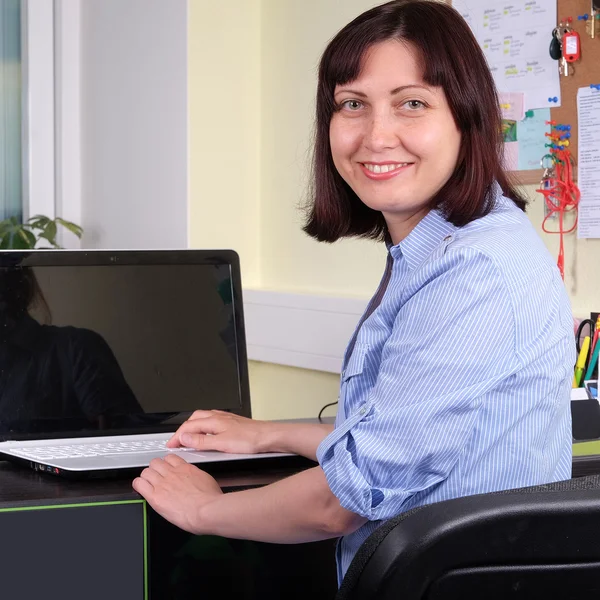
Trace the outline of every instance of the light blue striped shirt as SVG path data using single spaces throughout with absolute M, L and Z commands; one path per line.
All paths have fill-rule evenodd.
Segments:
M 461 496 L 563 480 L 571 477 L 572 448 L 570 394 L 575 358 L 575 345 L 570 305 L 557 266 L 523 212 L 495 186 L 496 207 L 488 215 L 457 229 L 437 211 L 431 211 L 401 243 L 389 249 L 386 272 L 371 305 L 376 307 L 359 326 L 346 351 L 335 429 L 320 445 L 316 454 L 331 488 L 343 507 L 370 520 L 357 531 L 340 539 L 337 550 L 338 578 L 340 582 L 361 543 L 385 520 L 417 506 Z

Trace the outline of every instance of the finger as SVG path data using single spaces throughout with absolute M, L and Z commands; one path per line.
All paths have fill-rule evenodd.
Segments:
M 201 434 L 210 434 L 214 435 L 223 431 L 223 425 L 218 417 L 213 416 L 194 420 L 192 421 L 187 421 L 181 425 L 171 438 L 167 442 L 167 447 L 174 447 L 185 446 L 188 445 L 181 440 L 181 436 L 186 433 Z M 192 448 L 196 446 L 188 446 Z
M 155 489 L 159 485 L 164 478 L 161 474 L 152 468 L 148 467 L 141 472 L 140 477 L 141 479 L 145 480 L 151 484 Z
M 138 477 L 133 480 L 132 485 L 133 489 L 142 496 L 147 499 L 154 493 L 154 488 L 152 484 L 146 479 L 140 478 L 142 477 Z
M 164 460 L 160 458 L 153 458 L 149 464 L 149 468 L 154 470 L 160 475 L 164 477 L 169 473 L 171 468 L 169 464 Z
M 166 446 L 169 447 L 177 447 L 181 445 L 178 439 L 178 434 L 182 427 L 191 421 L 202 419 L 212 416 L 212 411 L 206 410 L 195 410 L 192 414 L 178 429 L 172 437 L 167 441 Z
M 180 437 L 180 441 L 183 447 L 192 448 L 202 451 L 222 450 L 223 445 L 223 440 L 217 435 L 198 433 L 191 433 L 183 432 Z
M 197 410 L 192 413 L 192 415 L 185 422 L 198 419 L 205 418 L 212 416 L 213 412 L 212 410 Z
M 176 467 L 188 464 L 184 459 L 179 456 L 175 454 L 170 454 L 165 457 L 164 462 L 168 463 L 170 467 Z

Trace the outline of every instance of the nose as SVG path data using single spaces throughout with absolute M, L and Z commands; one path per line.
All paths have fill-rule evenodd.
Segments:
M 368 124 L 364 139 L 364 143 L 367 148 L 374 152 L 381 152 L 388 149 L 392 149 L 397 147 L 401 144 L 399 133 L 394 125 L 393 120 L 386 115 L 374 115 Z

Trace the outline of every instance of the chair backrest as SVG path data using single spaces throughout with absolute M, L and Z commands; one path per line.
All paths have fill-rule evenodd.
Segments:
M 539 598 L 588 599 L 600 595 L 600 476 L 596 475 L 545 485 L 455 499 L 414 509 L 384 523 L 362 545 L 350 566 L 335 600 L 448 600 L 455 599 L 499 600 L 507 598 L 535 599 Z

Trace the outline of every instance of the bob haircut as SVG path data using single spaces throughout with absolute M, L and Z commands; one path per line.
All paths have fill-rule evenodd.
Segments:
M 15 324 L 25 316 L 31 308 L 38 311 L 44 324 L 50 324 L 52 320 L 52 314 L 39 284 L 32 269 L 28 267 L 19 267 L 0 270 L 0 321 L 5 327 Z
M 311 190 L 304 232 L 320 241 L 333 242 L 343 237 L 354 236 L 383 240 L 387 239 L 387 227 L 382 214 L 366 206 L 337 172 L 332 159 L 329 135 L 330 123 L 335 110 L 334 93 L 336 86 L 351 82 L 359 76 L 363 59 L 371 46 L 389 40 L 397 40 L 407 44 L 416 51 L 423 70 L 423 79 L 429 85 L 443 89 L 456 124 L 461 133 L 461 149 L 453 175 L 431 200 L 431 208 L 439 208 L 447 220 L 457 226 L 462 226 L 490 212 L 494 202 L 489 192 L 496 180 L 506 196 L 512 199 L 519 208 L 525 210 L 525 201 L 512 185 L 502 167 L 501 113 L 494 82 L 482 51 L 465 21 L 450 5 L 430 0 L 394 0 L 363 13 L 347 25 L 334 37 L 325 50 L 319 66 L 316 105 L 316 125 Z

